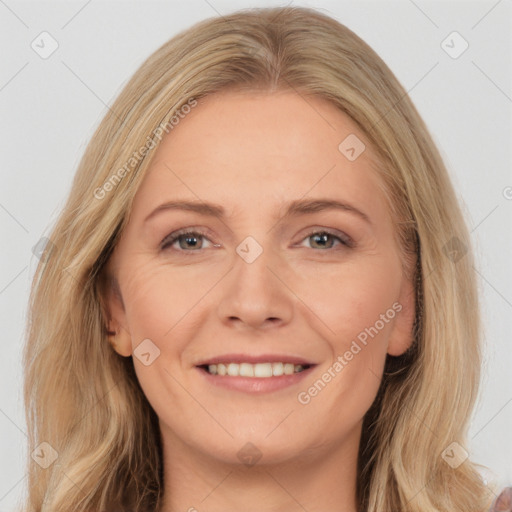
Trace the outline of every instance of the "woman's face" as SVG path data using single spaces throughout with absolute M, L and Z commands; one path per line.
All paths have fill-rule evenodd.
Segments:
M 357 447 L 362 421 L 377 393 L 387 353 L 398 356 L 410 346 L 414 306 L 412 285 L 403 275 L 393 225 L 377 175 L 370 167 L 370 150 L 358 126 L 324 99 L 302 97 L 292 91 L 271 94 L 223 92 L 200 101 L 164 138 L 135 198 L 129 221 L 108 265 L 117 280 L 122 302 L 115 293 L 109 293 L 110 328 L 117 331 L 116 350 L 125 357 L 131 355 L 142 389 L 159 417 L 164 445 L 226 462 L 280 462 L 298 457 L 323 457 L 342 444 Z

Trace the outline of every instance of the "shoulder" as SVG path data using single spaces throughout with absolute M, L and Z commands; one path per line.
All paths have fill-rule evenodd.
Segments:
M 499 495 L 495 500 L 488 512 L 512 512 L 512 487 L 506 487 L 501 491 Z

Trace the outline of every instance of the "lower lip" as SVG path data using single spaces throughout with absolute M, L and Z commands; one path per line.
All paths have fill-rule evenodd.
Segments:
M 252 377 L 223 376 L 210 374 L 209 372 L 199 367 L 195 367 L 207 380 L 211 384 L 228 389 L 254 394 L 274 392 L 297 384 L 310 374 L 315 366 L 312 366 L 300 372 L 289 375 L 262 378 Z

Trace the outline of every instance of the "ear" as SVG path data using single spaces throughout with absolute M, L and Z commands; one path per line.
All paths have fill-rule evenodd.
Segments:
M 128 357 L 132 355 L 132 347 L 131 336 L 127 326 L 125 310 L 122 296 L 117 278 L 107 268 L 101 277 L 100 296 L 100 300 L 103 318 L 105 323 L 106 330 L 110 332 L 109 336 L 109 340 L 116 352 L 124 357 Z
M 413 279 L 407 278 L 404 275 L 399 298 L 395 307 L 397 313 L 389 341 L 387 353 L 392 356 L 400 356 L 413 344 L 413 334 L 414 322 L 416 314 L 416 292 Z

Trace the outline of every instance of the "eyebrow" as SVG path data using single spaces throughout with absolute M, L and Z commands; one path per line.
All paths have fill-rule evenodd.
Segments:
M 320 198 L 318 199 L 303 199 L 291 201 L 287 206 L 283 218 L 314 213 L 327 210 L 339 210 L 354 214 L 358 216 L 372 226 L 372 222 L 368 215 L 351 204 L 327 198 Z M 197 201 L 180 201 L 169 201 L 160 205 L 155 209 L 145 218 L 144 223 L 145 223 L 161 212 L 171 210 L 182 210 L 195 212 L 202 215 L 209 216 L 220 219 L 224 219 L 226 215 L 225 209 L 221 205 L 207 202 Z

